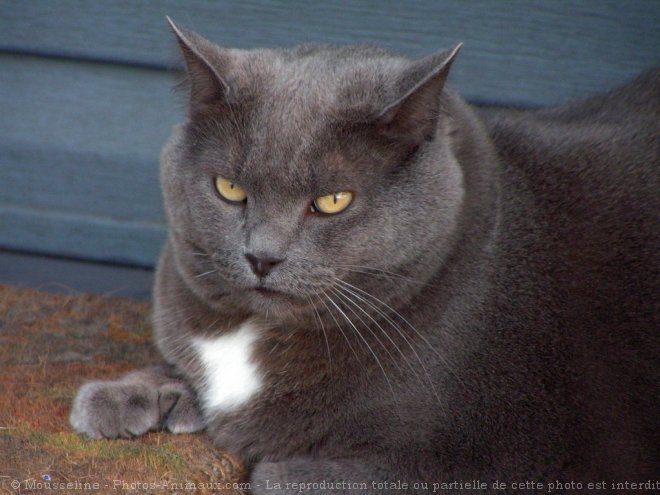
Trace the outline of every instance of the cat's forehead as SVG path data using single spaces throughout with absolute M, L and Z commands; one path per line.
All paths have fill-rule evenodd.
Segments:
M 373 104 L 377 105 L 385 99 L 399 72 L 409 64 L 408 60 L 376 48 L 359 46 L 338 47 L 318 45 L 310 45 L 291 50 L 258 50 L 245 52 L 240 59 L 242 68 L 238 83 L 249 87 L 249 93 L 271 113 L 280 110 L 288 113 L 291 119 L 298 114 L 317 114 L 321 112 L 335 112 L 345 107 Z
M 234 142 L 241 142 L 240 162 L 236 162 L 237 178 L 263 189 L 279 190 L 284 187 L 306 193 L 348 188 L 362 178 L 371 166 L 363 144 L 344 131 L 342 119 L 347 110 L 372 105 L 377 106 L 387 88 L 389 73 L 406 63 L 379 50 L 353 47 L 341 49 L 320 47 L 302 48 L 292 51 L 265 50 L 246 53 L 237 83 L 245 98 L 244 107 L 250 116 Z
M 334 140 L 332 144 L 323 139 L 332 140 L 332 136 L 323 136 L 321 130 L 319 134 L 299 135 L 294 138 L 280 130 L 262 134 L 259 139 L 253 142 L 240 169 L 240 179 L 265 194 L 286 191 L 290 193 L 298 193 L 304 196 L 314 193 L 330 193 L 335 191 L 352 189 L 361 181 L 361 177 L 365 172 L 363 164 L 351 159 L 349 151 L 341 148 L 340 144 Z

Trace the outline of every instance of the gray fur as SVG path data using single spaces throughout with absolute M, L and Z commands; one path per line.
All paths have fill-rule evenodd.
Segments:
M 161 378 L 132 374 L 115 382 L 95 382 L 82 388 L 72 410 L 72 426 L 94 437 L 135 435 L 163 426 L 164 410 L 153 391 L 174 383 L 185 413 L 176 420 L 199 428 L 189 392 L 203 387 L 202 367 L 191 343 L 195 337 L 223 335 L 251 316 L 264 324 L 253 358 L 264 374 L 265 387 L 240 410 L 222 413 L 203 412 L 205 429 L 217 444 L 239 455 L 250 468 L 253 493 L 271 493 L 264 484 L 328 480 L 389 481 L 503 480 L 582 481 L 645 479 L 658 473 L 652 453 L 657 445 L 659 244 L 660 75 L 657 71 L 616 92 L 560 108 L 532 112 L 483 110 L 481 118 L 443 85 L 455 52 L 446 52 L 415 62 L 372 47 L 305 46 L 291 50 L 221 50 L 197 35 L 175 28 L 188 68 L 192 96 L 188 121 L 175 129 L 162 154 L 161 178 L 170 233 L 158 267 L 154 296 L 155 341 L 171 370 Z M 327 217 L 308 213 L 310 202 L 321 194 L 353 190 L 355 201 L 341 214 Z M 228 204 L 214 192 L 213 177 L 226 176 L 249 192 L 246 204 Z M 244 253 L 283 260 L 264 278 L 254 274 Z M 275 296 L 255 288 L 280 291 Z
M 193 432 L 203 429 L 204 425 L 196 403 L 195 395 L 183 381 L 172 375 L 171 370 L 166 367 L 157 367 L 129 373 L 115 381 L 94 381 L 86 383 L 80 388 L 72 406 L 71 423 L 76 430 L 85 433 L 92 438 L 128 438 L 141 435 L 150 431 L 165 429 L 177 433 Z

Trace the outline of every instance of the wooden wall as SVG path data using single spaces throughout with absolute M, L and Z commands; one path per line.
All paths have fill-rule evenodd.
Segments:
M 147 1 L 127 0 L 0 0 L 0 248 L 5 248 L 140 265 L 153 265 L 165 234 L 157 174 L 159 151 L 173 124 L 183 119 L 183 98 L 170 92 L 179 76 L 171 71 L 178 57 L 164 15 L 222 45 L 235 47 L 288 46 L 307 41 L 339 43 L 365 42 L 378 44 L 418 57 L 463 40 L 465 44 L 452 77 L 452 85 L 471 101 L 520 105 L 552 105 L 621 83 L 644 69 L 660 63 L 660 0 L 472 0 L 446 0 L 406 2 L 360 0 L 351 2 L 308 0 Z

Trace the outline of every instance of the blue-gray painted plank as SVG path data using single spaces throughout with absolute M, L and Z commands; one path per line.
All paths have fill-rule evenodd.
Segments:
M 130 221 L 123 221 L 81 214 L 73 214 L 54 211 L 17 207 L 0 203 L 0 231 L 3 236 L 8 232 L 12 235 L 2 239 L 2 247 L 19 250 L 61 255 L 101 261 L 153 266 L 166 236 L 165 225 L 150 222 Z
M 96 263 L 87 263 L 79 261 L 12 252 L 0 250 L 0 282 L 13 285 L 36 288 L 39 290 L 58 293 L 75 294 L 83 292 L 100 294 L 105 296 L 134 298 L 148 300 L 151 296 L 151 290 L 153 283 L 153 271 L 149 269 L 122 267 Z
M 132 0 L 63 0 L 56 2 L 45 0 L 4 0 L 0 5 L 0 48 L 63 54 L 168 66 L 174 59 L 174 45 L 165 25 L 165 14 L 224 45 L 242 47 L 289 45 L 311 40 L 336 43 L 359 42 L 377 43 L 413 55 L 421 55 L 460 41 L 466 42 L 456 69 L 456 80 L 461 92 L 469 98 L 507 103 L 552 104 L 622 82 L 643 69 L 660 62 L 660 3 L 656 0 L 620 1 L 548 0 L 470 1 L 456 0 L 407 2 L 360 0 L 354 2 L 289 0 L 227 0 L 222 2 L 161 0 L 153 2 L 136 2 Z
M 46 60 L 30 57 L 0 55 L 0 165 L 0 247 L 147 265 L 154 264 L 165 231 L 158 177 L 158 156 L 172 125 L 183 118 L 181 98 L 172 96 L 173 78 L 165 72 L 96 64 Z
M 95 64 L 54 61 L 5 55 L 0 57 L 0 103 L 2 110 L 0 121 L 0 203 L 70 212 L 83 212 L 100 217 L 163 221 L 158 179 L 158 161 L 160 150 L 173 124 L 184 118 L 179 96 L 172 95 L 173 78 L 164 72 Z

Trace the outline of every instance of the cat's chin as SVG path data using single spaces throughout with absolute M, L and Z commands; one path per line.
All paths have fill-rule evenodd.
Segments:
M 252 290 L 257 294 L 262 297 L 269 298 L 273 298 L 285 296 L 282 293 L 273 289 L 268 288 L 264 287 L 258 287 Z
M 253 314 L 269 319 L 273 319 L 281 321 L 296 317 L 310 310 L 308 299 L 296 297 L 287 293 L 268 288 L 258 287 L 259 288 L 242 289 L 213 294 L 209 293 L 200 294 L 202 300 L 212 308 L 217 311 L 230 314 Z
M 248 306 L 253 313 L 258 314 L 269 319 L 286 320 L 296 316 L 309 310 L 309 303 L 307 299 L 294 296 L 290 294 L 273 289 L 264 287 L 256 287 L 245 292 L 244 303 Z
M 302 305 L 308 305 L 305 300 L 285 292 L 270 288 L 260 286 L 246 291 L 246 295 L 250 300 L 255 302 L 258 304 L 284 304 L 288 306 L 298 307 Z

